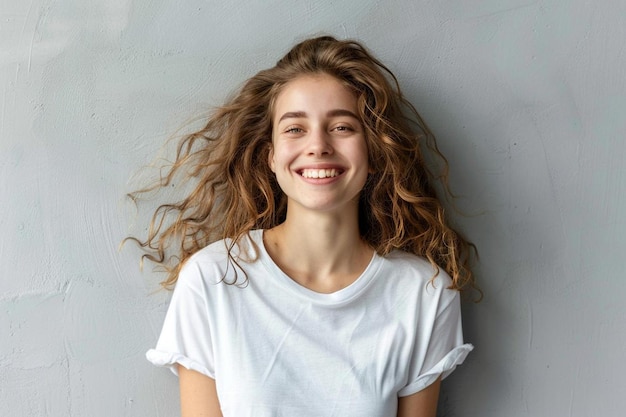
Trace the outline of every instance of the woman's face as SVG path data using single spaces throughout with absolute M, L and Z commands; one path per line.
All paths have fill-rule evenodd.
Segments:
M 273 119 L 272 148 L 269 157 L 270 167 L 275 174 L 279 185 L 288 197 L 288 206 L 291 212 L 294 208 L 319 211 L 333 211 L 354 210 L 356 215 L 359 194 L 365 184 L 368 173 L 368 156 L 363 127 L 358 116 L 357 99 L 351 90 L 334 77 L 324 74 L 302 76 L 286 84 L 275 100 Z

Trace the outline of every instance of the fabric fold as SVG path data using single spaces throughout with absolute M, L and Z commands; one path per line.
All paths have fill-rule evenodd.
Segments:
M 183 366 L 187 369 L 195 371 L 214 379 L 214 375 L 203 365 L 181 354 L 175 353 L 164 352 L 153 349 L 149 349 L 146 353 L 147 360 L 156 366 L 168 368 L 178 377 L 177 366 L 175 365 L 179 364 Z
M 457 366 L 462 364 L 469 353 L 473 350 L 474 346 L 470 344 L 464 344 L 457 347 L 452 350 L 434 366 L 429 370 L 424 373 L 416 380 L 412 383 L 408 385 L 398 392 L 398 396 L 402 397 L 410 395 L 420 391 L 433 383 L 441 376 L 442 380 L 452 373 Z

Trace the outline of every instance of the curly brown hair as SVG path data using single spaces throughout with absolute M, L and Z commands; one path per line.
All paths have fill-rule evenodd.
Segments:
M 360 196 L 359 209 L 359 225 L 362 238 L 382 256 L 397 249 L 428 258 L 437 274 L 441 266 L 451 277 L 453 290 L 477 289 L 469 264 L 475 253 L 474 247 L 449 225 L 433 184 L 440 180 L 445 193 L 450 194 L 447 185 L 447 162 L 437 148 L 432 134 L 416 110 L 405 98 L 393 73 L 355 40 L 338 40 L 328 35 L 305 40 L 294 46 L 274 67 L 261 71 L 249 79 L 227 103 L 213 112 L 203 128 L 182 138 L 179 142 L 175 160 L 156 186 L 130 194 L 134 200 L 148 190 L 169 186 L 176 175 L 183 174 L 187 180 L 193 181 L 194 189 L 180 202 L 160 205 L 153 214 L 146 240 L 128 238 L 137 242 L 147 252 L 142 256 L 165 268 L 168 275 L 162 285 L 170 289 L 177 280 L 181 267 L 192 254 L 211 243 L 223 239 L 227 240 L 230 261 L 236 266 L 237 260 L 230 254 L 232 250 L 251 229 L 270 229 L 284 221 L 287 207 L 286 198 L 269 167 L 268 158 L 272 143 L 272 116 L 275 99 L 287 83 L 303 75 L 327 74 L 337 78 L 356 93 L 359 113 L 365 132 L 371 173 Z M 442 162 L 442 174 L 435 177 L 428 169 L 422 155 L 422 148 L 427 149 Z

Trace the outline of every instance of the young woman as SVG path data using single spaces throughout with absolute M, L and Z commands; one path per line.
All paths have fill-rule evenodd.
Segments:
M 369 416 L 435 416 L 440 382 L 462 362 L 473 346 L 463 343 L 458 292 L 475 286 L 468 266 L 471 246 L 448 225 L 420 151 L 422 143 L 440 157 L 429 132 L 414 108 L 403 98 L 394 75 L 358 43 L 321 36 L 298 43 L 278 64 L 251 77 L 231 100 L 212 114 L 203 129 L 182 139 L 172 169 L 159 185 L 168 186 L 175 176 L 184 173 L 195 187 L 182 202 L 160 206 L 154 215 L 147 239 L 139 243 L 150 252 L 145 256 L 165 267 L 169 274 L 164 286 L 175 287 L 158 345 L 146 355 L 153 364 L 170 367 L 179 377 L 182 417 L 201 416 Z

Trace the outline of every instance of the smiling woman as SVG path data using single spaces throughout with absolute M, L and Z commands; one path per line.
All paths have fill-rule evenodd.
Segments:
M 316 211 L 325 211 L 325 219 L 333 212 L 332 221 L 346 225 L 352 222 L 356 231 L 358 226 L 358 197 L 366 182 L 368 173 L 368 157 L 363 128 L 358 116 L 357 97 L 354 92 L 329 74 L 299 77 L 285 85 L 275 102 L 272 138 L 269 161 L 270 166 L 281 189 L 287 198 L 287 214 L 284 224 L 294 221 L 309 222 L 309 215 L 317 218 Z M 302 230 L 303 225 L 293 224 L 297 230 Z
M 414 108 L 403 98 L 394 76 L 359 43 L 322 36 L 299 43 L 273 67 L 251 77 L 233 99 L 210 116 L 205 128 L 182 139 L 174 166 L 158 186 L 167 187 L 178 172 L 188 172 L 196 187 L 183 201 L 158 207 L 145 240 L 133 239 L 148 251 L 145 257 L 165 267 L 169 274 L 163 286 L 175 288 L 160 338 L 147 357 L 154 364 L 169 367 L 179 375 L 183 416 L 409 416 L 435 416 L 440 381 L 460 365 L 473 346 L 463 343 L 458 292 L 476 287 L 469 265 L 471 246 L 448 224 L 421 155 L 421 145 L 439 155 L 431 135 Z M 164 222 L 172 214 L 176 216 L 172 225 Z

